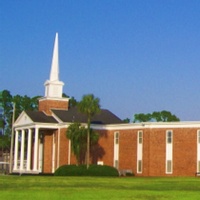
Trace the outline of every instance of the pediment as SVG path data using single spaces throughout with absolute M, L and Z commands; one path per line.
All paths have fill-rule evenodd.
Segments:
M 30 117 L 29 117 L 25 111 L 23 111 L 19 116 L 15 122 L 14 125 L 16 126 L 27 125 L 33 123 L 33 122 Z

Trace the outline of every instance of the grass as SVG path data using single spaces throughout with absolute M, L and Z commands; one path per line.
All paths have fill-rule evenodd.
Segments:
M 180 200 L 200 200 L 200 178 L 139 178 L 135 177 L 123 178 L 111 178 L 89 177 L 65 177 L 43 176 L 0 176 L 0 193 L 1 199 L 9 200 L 10 199 L 18 199 L 35 200 L 39 199 L 48 200 L 54 199 L 80 200 L 78 199 L 89 200 L 91 199 L 96 200 L 112 200 L 116 199 L 125 200 L 169 200 L 173 199 Z

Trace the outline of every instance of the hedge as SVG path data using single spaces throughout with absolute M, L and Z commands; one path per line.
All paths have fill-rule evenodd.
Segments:
M 87 169 L 86 165 L 63 165 L 56 170 L 54 174 L 56 176 L 119 176 L 118 170 L 115 168 L 110 166 L 104 165 L 90 165 L 88 169 Z

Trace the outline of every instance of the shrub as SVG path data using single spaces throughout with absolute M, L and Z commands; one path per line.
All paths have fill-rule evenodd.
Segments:
M 56 170 L 54 174 L 56 176 L 119 176 L 118 170 L 115 168 L 110 166 L 104 165 L 90 165 L 88 169 L 87 169 L 86 165 L 78 165 L 80 166 L 74 165 L 63 165 Z
M 89 171 L 90 175 L 95 176 L 119 176 L 118 170 L 115 168 L 110 166 L 104 165 L 92 165 L 89 167 Z

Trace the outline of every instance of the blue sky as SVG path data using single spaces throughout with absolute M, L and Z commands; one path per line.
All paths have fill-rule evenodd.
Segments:
M 44 83 L 49 77 L 55 33 L 59 32 L 60 81 L 65 82 L 64 92 L 70 96 L 74 96 L 79 101 L 84 94 L 92 93 L 101 99 L 101 106 L 110 110 L 121 118 L 133 118 L 134 113 L 146 113 L 155 111 L 168 110 L 175 114 L 183 121 L 200 121 L 200 4 L 200 0 L 83 0 L 36 0 L 32 1 L 22 0 L 13 1 L 9 0 L 1 0 L 0 5 L 0 90 L 8 89 L 12 94 L 28 95 L 32 97 L 38 95 L 44 95 Z

